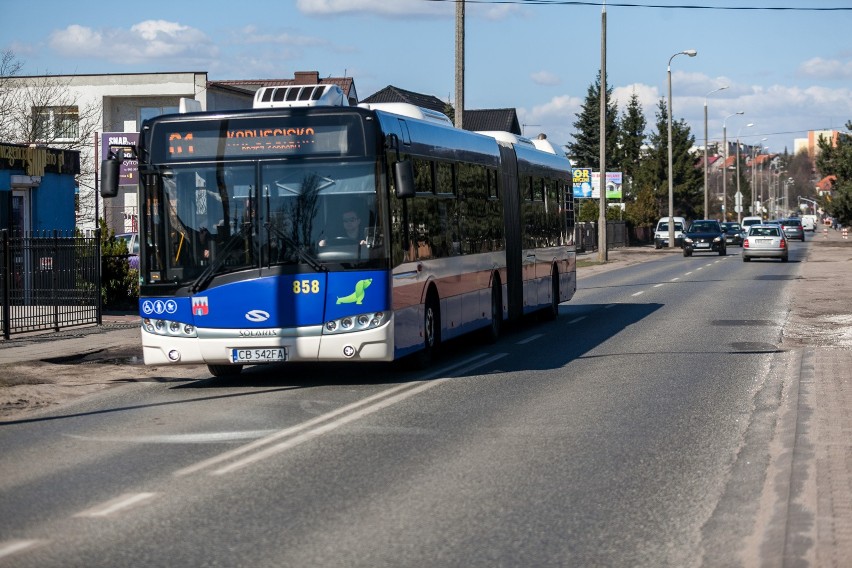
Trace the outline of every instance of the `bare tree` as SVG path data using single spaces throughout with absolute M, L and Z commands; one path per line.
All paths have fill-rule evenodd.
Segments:
M 76 212 L 76 225 L 94 224 L 95 217 L 94 190 L 94 179 L 95 167 L 93 151 L 94 135 L 100 128 L 102 113 L 102 103 L 83 101 L 71 87 L 71 78 L 53 75 L 35 76 L 21 76 L 22 63 L 11 50 L 5 50 L 0 57 L 0 140 L 22 144 L 34 144 L 81 151 L 81 170 L 77 178 L 79 190 Z

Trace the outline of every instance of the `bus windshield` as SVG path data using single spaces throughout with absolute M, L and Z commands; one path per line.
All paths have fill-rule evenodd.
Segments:
M 307 265 L 314 270 L 326 270 L 329 263 L 342 267 L 363 267 L 384 256 L 381 220 L 376 197 L 376 163 L 372 160 L 343 161 L 336 159 L 227 164 L 223 163 L 176 165 L 144 177 L 145 201 L 143 227 L 147 227 L 148 253 L 143 278 L 148 285 L 162 282 L 185 284 L 229 272 L 274 266 Z

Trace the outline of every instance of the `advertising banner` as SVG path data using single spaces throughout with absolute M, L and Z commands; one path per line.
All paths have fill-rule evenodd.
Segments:
M 101 143 L 100 156 L 102 160 L 107 158 L 110 145 L 117 146 L 136 146 L 138 141 L 139 134 L 134 132 L 103 132 L 101 135 Z M 125 160 L 120 166 L 119 185 L 136 185 L 138 182 L 138 160 Z
M 621 188 L 622 172 L 606 172 L 606 198 L 620 201 L 622 197 Z M 600 200 L 601 192 L 601 175 L 599 171 L 592 173 L 592 197 Z
M 606 200 L 621 200 L 623 196 L 622 193 L 622 172 L 606 172 Z M 592 198 L 600 198 L 600 172 L 592 172 Z
M 592 172 L 591 168 L 573 168 L 573 192 L 574 198 L 588 198 L 592 197 Z

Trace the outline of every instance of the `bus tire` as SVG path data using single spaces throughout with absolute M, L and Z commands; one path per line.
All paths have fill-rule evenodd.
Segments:
M 559 311 L 559 290 L 560 292 L 558 270 L 554 268 L 552 271 L 551 280 L 551 301 L 549 306 L 543 311 L 544 319 L 551 322 L 557 318 Z
M 500 337 L 502 330 L 502 288 L 499 278 L 495 275 L 492 285 L 491 292 L 491 320 L 489 325 L 486 329 L 486 333 L 485 337 L 487 342 L 491 344 L 495 343 Z
M 441 337 L 440 304 L 437 297 L 437 293 L 433 290 L 428 293 L 426 302 L 424 308 L 424 318 L 423 335 L 424 343 L 423 348 L 418 355 L 418 363 L 421 368 L 427 367 L 437 358 L 440 349 Z
M 233 365 L 227 364 L 223 365 L 217 364 L 207 364 L 208 370 L 213 377 L 230 377 L 239 375 L 242 371 L 243 365 Z

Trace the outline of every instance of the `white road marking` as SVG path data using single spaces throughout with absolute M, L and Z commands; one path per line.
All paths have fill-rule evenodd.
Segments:
M 674 277 L 676 278 L 672 278 L 671 281 L 672 282 L 678 281 L 681 278 L 677 277 Z
M 618 304 L 613 303 L 603 307 L 605 308 L 603 309 L 609 309 L 617 306 Z
M 0 543 L 0 559 L 1 559 L 34 546 L 48 542 L 45 540 L 31 539 L 33 540 L 13 540 Z
M 189 475 L 253 451 L 328 421 L 334 418 L 393 395 L 399 392 L 416 388 L 422 382 L 431 380 L 442 374 L 452 372 L 463 366 L 477 365 L 476 360 L 486 356 L 486 354 L 480 354 L 462 361 L 455 365 L 441 369 L 429 374 L 421 381 L 401 384 L 390 388 L 299 424 L 275 432 L 265 437 L 250 443 L 201 461 L 176 471 L 173 475 L 178 476 Z
M 515 343 L 518 345 L 523 345 L 531 342 L 540 338 L 544 336 L 544 334 L 536 334 L 532 336 L 517 342 Z
M 586 316 L 581 316 L 567 322 L 570 324 L 573 324 L 585 319 Z
M 632 294 L 630 295 L 633 297 L 638 296 L 644 293 L 644 291 L 639 291 Z
M 299 444 L 320 436 L 348 423 L 362 418 L 455 378 L 451 376 L 416 383 L 414 387 L 339 418 L 333 421 L 319 426 L 273 446 L 261 450 L 230 464 L 213 471 L 210 475 L 223 475 L 289 449 Z M 473 363 L 456 371 L 458 376 L 470 370 L 505 357 L 506 353 L 493 355 L 481 361 Z
M 685 273 L 685 276 L 688 276 L 692 274 L 692 271 Z
M 656 288 L 660 287 L 664 285 L 663 283 L 660 283 L 655 285 L 652 287 Z
M 153 498 L 158 493 L 149 493 L 143 492 L 141 493 L 128 493 L 74 515 L 74 517 L 105 517 L 138 505 Z

